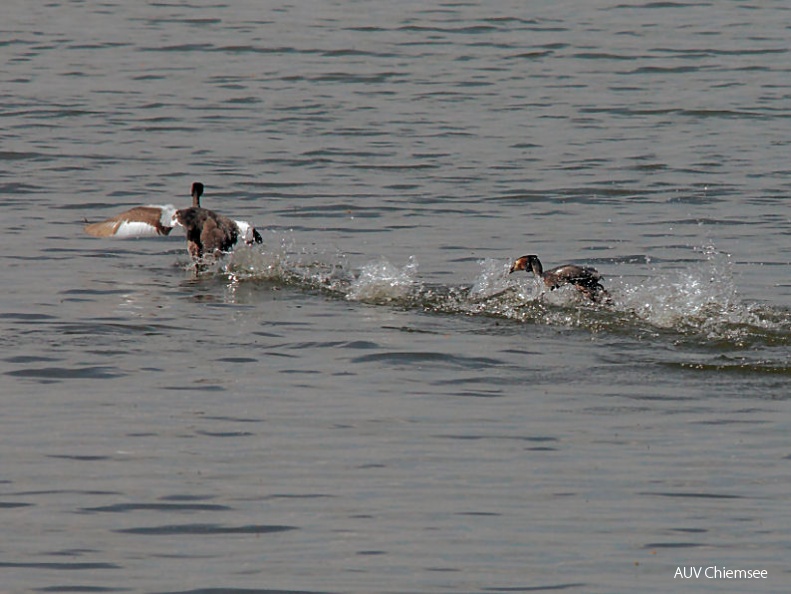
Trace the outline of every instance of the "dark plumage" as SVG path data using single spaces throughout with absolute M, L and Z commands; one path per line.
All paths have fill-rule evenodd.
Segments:
M 188 245 L 188 250 L 193 259 L 200 259 L 206 254 L 217 255 L 221 252 L 229 251 L 237 241 L 239 230 L 235 222 L 224 216 L 199 206 L 194 206 L 189 208 L 178 210 L 175 215 L 178 223 L 185 228 Z
M 566 284 L 572 284 L 591 301 L 598 301 L 603 297 L 609 297 L 608 293 L 600 283 L 601 276 L 598 271 L 590 267 L 583 267 L 571 264 L 562 265 L 545 271 L 537 255 L 526 255 L 515 260 L 508 273 L 511 273 L 522 270 L 531 272 L 543 280 L 544 284 L 552 290 Z
M 213 256 L 217 256 L 232 249 L 241 234 L 247 243 L 262 243 L 262 238 L 255 228 L 241 222 L 237 222 L 215 212 L 200 206 L 200 198 L 203 193 L 204 187 L 202 183 L 196 181 L 192 186 L 193 207 L 177 210 L 175 214 L 175 220 L 185 229 L 188 243 L 188 250 L 193 259 L 198 260 L 209 254 Z

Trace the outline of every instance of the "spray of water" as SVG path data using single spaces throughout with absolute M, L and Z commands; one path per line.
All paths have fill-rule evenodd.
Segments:
M 618 303 L 620 308 L 632 312 L 638 317 L 656 326 L 663 328 L 695 326 L 712 318 L 726 314 L 739 315 L 738 308 L 739 300 L 733 277 L 731 261 L 729 256 L 708 248 L 704 261 L 686 268 L 669 272 L 656 271 L 643 281 L 621 287 Z
M 623 279 L 607 273 L 605 282 L 612 299 L 606 303 L 592 303 L 569 285 L 550 292 L 534 275 L 508 274 L 509 260 L 486 259 L 479 262 L 481 270 L 470 286 L 425 285 L 418 280 L 418 262 L 414 256 L 400 266 L 382 257 L 368 262 L 357 268 L 351 267 L 343 253 L 314 252 L 296 248 L 292 234 L 271 234 L 263 246 L 238 249 L 225 266 L 224 272 L 236 283 L 256 279 L 305 289 L 319 290 L 350 301 L 396 305 L 430 312 L 495 317 L 519 322 L 581 328 L 594 332 L 630 332 L 651 333 L 668 332 L 697 341 L 718 341 L 739 346 L 754 342 L 791 344 L 791 315 L 744 302 L 739 296 L 730 255 L 709 246 L 700 250 L 703 256 L 697 263 L 667 270 L 653 268 L 642 279 Z
M 416 293 L 419 289 L 419 284 L 415 281 L 418 265 L 417 261 L 413 255 L 407 264 L 401 268 L 393 265 L 384 258 L 364 265 L 356 279 L 352 282 L 346 295 L 346 299 L 353 301 L 362 301 L 372 303 L 386 303 L 405 300 Z

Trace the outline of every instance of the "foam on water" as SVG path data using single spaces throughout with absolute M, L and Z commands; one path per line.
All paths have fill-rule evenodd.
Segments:
M 474 302 L 481 301 L 491 298 L 500 294 L 512 287 L 513 285 L 508 276 L 509 268 L 509 263 L 495 259 L 490 258 L 479 261 L 482 271 L 473 283 L 468 294 L 469 299 Z
M 364 265 L 356 278 L 351 284 L 346 294 L 346 299 L 354 301 L 361 301 L 375 303 L 386 303 L 396 301 L 403 301 L 413 295 L 419 290 L 419 286 L 415 279 L 417 273 L 418 263 L 414 256 L 411 256 L 408 263 L 400 268 L 391 264 L 388 260 L 383 257 L 378 260 Z
M 741 322 L 743 312 L 734 280 L 730 257 L 710 247 L 705 249 L 706 260 L 683 269 L 669 272 L 657 271 L 643 282 L 632 285 L 624 285 L 619 292 L 619 307 L 632 312 L 640 318 L 662 328 L 697 327 L 700 322 L 726 316 L 730 321 Z
M 612 299 L 603 305 L 590 303 L 571 287 L 563 287 L 555 291 L 547 291 L 536 277 L 520 275 L 517 279 L 507 276 L 507 264 L 489 260 L 480 262 L 483 269 L 469 291 L 471 310 L 501 316 L 520 321 L 586 328 L 592 331 L 608 331 L 621 332 L 627 327 L 654 333 L 665 330 L 706 341 L 721 341 L 740 346 L 756 341 L 786 343 L 791 341 L 791 319 L 788 312 L 769 311 L 758 304 L 744 302 L 740 297 L 734 277 L 731 257 L 711 246 L 700 249 L 706 259 L 672 271 L 653 270 L 641 281 L 618 279 L 604 281 Z
M 533 274 L 509 274 L 509 260 L 487 259 L 479 261 L 481 271 L 469 286 L 426 285 L 418 280 L 418 260 L 414 255 L 403 265 L 394 264 L 383 256 L 353 268 L 346 255 L 339 252 L 329 253 L 298 248 L 292 234 L 269 233 L 264 246 L 243 247 L 233 254 L 221 271 L 234 281 L 261 280 L 308 290 L 318 290 L 350 301 L 395 305 L 437 313 L 499 317 L 519 322 L 584 329 L 593 332 L 648 334 L 674 333 L 678 340 L 692 340 L 704 344 L 715 341 L 739 348 L 754 343 L 791 344 L 791 314 L 744 301 L 739 296 L 730 255 L 709 246 L 699 250 L 705 257 L 698 262 L 670 270 L 652 269 L 639 280 L 619 278 L 605 272 L 605 285 L 612 299 L 605 303 L 592 303 L 570 285 L 550 292 Z
M 289 274 L 288 255 L 293 246 L 293 241 L 290 235 L 278 236 L 270 232 L 262 233 L 264 240 L 263 246 L 242 246 L 233 252 L 224 264 L 224 272 L 237 281 L 256 279 L 261 280 L 286 280 Z
M 234 283 L 250 281 L 262 281 L 305 289 L 319 290 L 341 296 L 345 295 L 354 276 L 349 272 L 346 256 L 340 252 L 330 253 L 323 251 L 317 253 L 304 248 L 298 248 L 291 232 L 282 233 L 265 232 L 263 245 L 244 246 L 234 251 L 224 264 L 222 271 Z
M 712 246 L 705 246 L 702 250 L 705 260 L 671 272 L 656 271 L 644 281 L 636 284 L 624 284 L 617 292 L 616 307 L 658 328 L 669 329 L 689 335 L 696 335 L 709 340 L 724 340 L 740 343 L 754 335 L 769 332 L 787 333 L 791 329 L 788 318 L 782 319 L 767 317 L 758 304 L 744 302 L 740 297 L 734 277 L 731 256 L 718 250 Z

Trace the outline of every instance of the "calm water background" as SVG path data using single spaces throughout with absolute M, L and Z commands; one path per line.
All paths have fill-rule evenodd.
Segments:
M 0 133 L 1 268 L 0 583 L 1 591 L 107 592 L 786 592 L 791 581 L 791 403 L 791 236 L 789 229 L 791 113 L 791 12 L 786 2 L 321 2 L 9 2 L 3 4 Z M 145 202 L 187 204 L 193 180 L 206 183 L 205 206 L 254 222 L 264 234 L 264 248 L 240 250 L 220 268 L 198 277 L 190 270 L 183 238 L 115 242 L 83 236 L 82 225 Z M 510 258 L 537 252 L 548 266 L 573 261 L 597 266 L 614 298 L 609 305 L 589 305 L 565 289 L 543 296 L 528 275 L 506 275 Z M 768 570 L 767 580 L 673 580 L 679 566 Z

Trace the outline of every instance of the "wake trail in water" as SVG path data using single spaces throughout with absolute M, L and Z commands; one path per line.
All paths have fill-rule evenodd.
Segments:
M 549 292 L 533 275 L 508 275 L 510 261 L 491 259 L 480 260 L 481 271 L 471 284 L 454 286 L 424 283 L 418 279 L 418 260 L 414 255 L 401 267 L 381 257 L 353 269 L 344 253 L 313 254 L 295 248 L 291 238 L 283 237 L 277 247 L 239 249 L 220 271 L 236 283 L 260 280 L 307 290 L 316 290 L 345 300 L 422 310 L 429 313 L 490 317 L 526 323 L 583 329 L 596 333 L 602 332 L 656 337 L 666 335 L 674 342 L 734 348 L 767 345 L 791 345 L 791 312 L 744 301 L 739 297 L 730 256 L 710 247 L 702 249 L 703 260 L 676 270 L 651 270 L 640 280 L 609 276 L 604 282 L 612 298 L 606 303 L 591 303 L 570 285 Z

